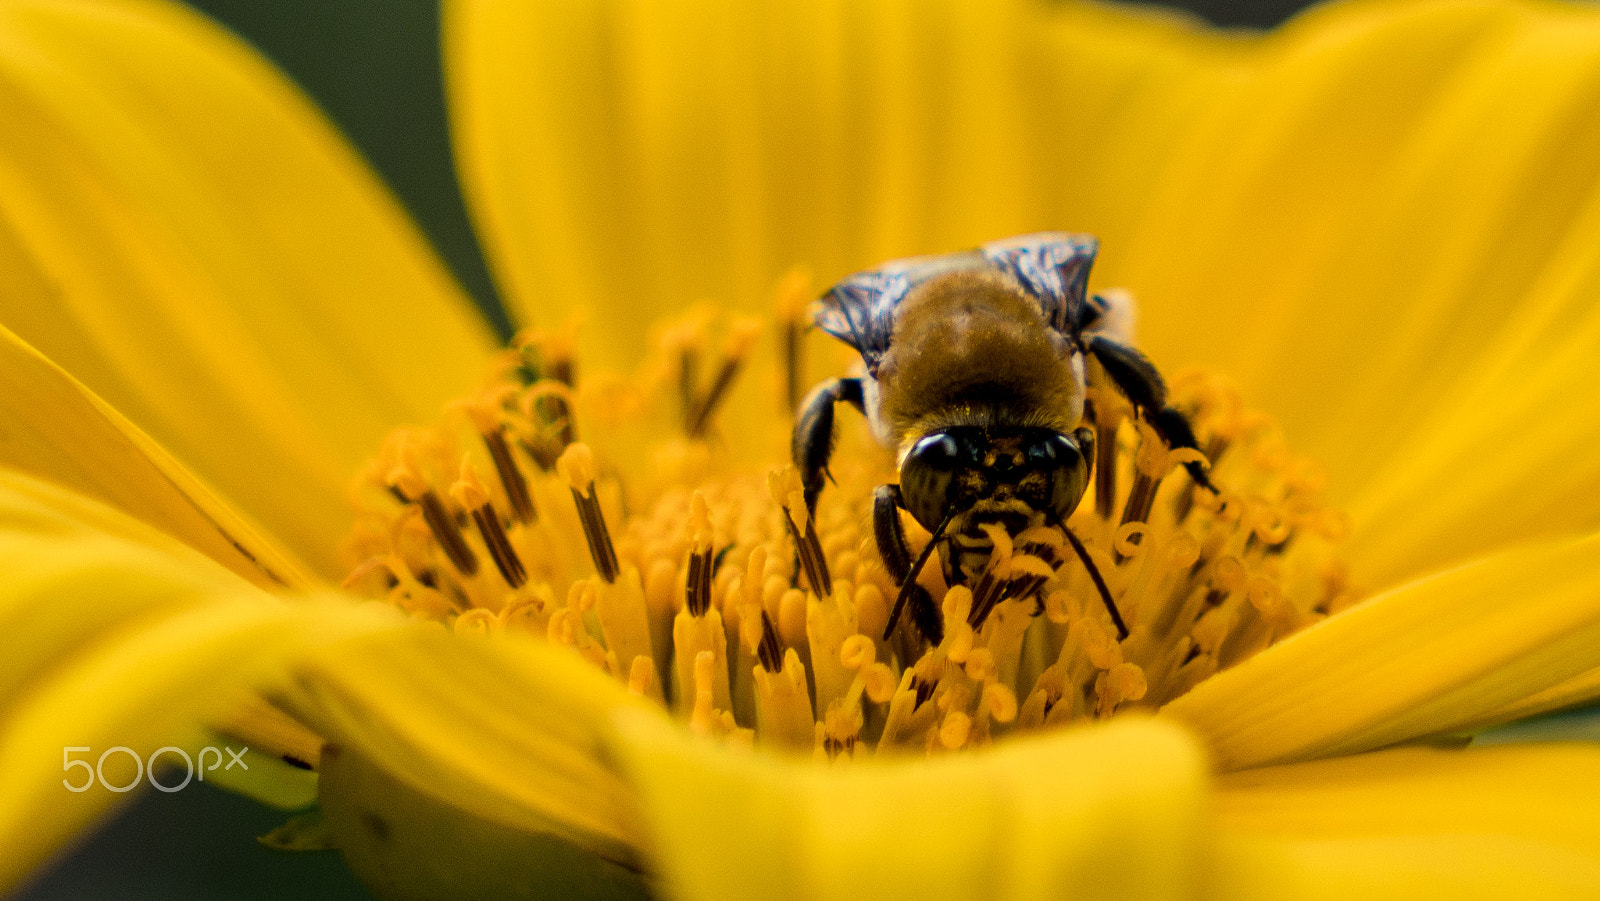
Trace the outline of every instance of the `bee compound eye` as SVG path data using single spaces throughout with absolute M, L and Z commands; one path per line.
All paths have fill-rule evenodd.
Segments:
M 961 453 L 960 445 L 954 436 L 944 432 L 936 432 L 925 436 L 916 443 L 908 455 L 907 462 L 916 459 L 920 466 L 948 471 L 954 469 L 960 461 Z
M 1052 513 L 1064 523 L 1076 508 L 1086 489 L 1089 475 L 1086 459 L 1081 449 L 1071 437 L 1057 433 L 1052 433 L 1038 441 L 1031 443 L 1027 451 L 1029 463 L 1050 474 L 1051 480 L 1050 504 Z
M 908 510 L 923 527 L 932 531 L 944 517 L 951 503 L 950 495 L 956 471 L 961 466 L 962 450 L 959 442 L 948 433 L 936 432 L 920 438 L 907 455 L 901 467 L 901 496 Z

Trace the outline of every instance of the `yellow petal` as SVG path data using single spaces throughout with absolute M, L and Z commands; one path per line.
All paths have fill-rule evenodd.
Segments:
M 675 896 L 699 899 L 814 898 L 1174 898 L 1194 896 L 1205 846 L 1201 831 L 1205 779 L 1198 750 L 1184 734 L 1153 721 L 1131 720 L 1015 742 L 982 753 L 929 760 L 861 760 L 833 766 L 718 748 L 698 742 L 662 717 L 625 718 L 620 751 L 647 808 L 653 850 L 665 881 Z
M 1328 4 L 1269 39 L 1230 92 L 1175 155 L 1125 263 L 1101 274 L 1128 283 L 1142 301 L 1143 343 L 1167 368 L 1191 361 L 1222 367 L 1283 424 L 1294 444 L 1328 466 L 1335 495 L 1355 495 L 1353 555 L 1361 578 L 1382 586 L 1541 530 L 1554 534 L 1600 520 L 1593 492 L 1594 380 L 1600 348 L 1593 304 L 1600 237 L 1600 128 L 1592 114 L 1600 89 L 1600 12 L 1577 4 L 1423 2 Z
M 1600 511 L 1556 500 L 1596 480 L 1587 361 L 1597 356 L 1593 334 L 1600 132 L 1589 112 L 1600 89 L 1600 15 L 1587 8 L 1511 2 L 1344 3 L 1323 8 L 1262 39 L 1235 38 L 1135 14 L 1069 4 L 781 4 L 730 11 L 690 3 L 659 8 L 459 0 L 446 10 L 452 105 L 465 182 L 508 296 L 534 319 L 588 306 L 590 358 L 615 361 L 637 350 L 639 312 L 706 295 L 735 303 L 758 303 L 781 267 L 800 258 L 826 277 L 900 253 L 944 249 L 1034 227 L 1067 227 L 1099 233 L 1105 244 L 1097 285 L 1128 284 L 1141 298 L 1144 343 L 1168 370 L 1194 360 L 1221 364 L 1330 469 L 1337 494 L 1360 492 L 1355 504 L 1358 577 L 1381 586 L 1531 534 L 1593 524 Z
M 389 620 L 342 603 L 290 605 L 254 588 L 192 551 L 131 539 L 142 527 L 128 520 L 107 531 L 90 526 L 119 519 L 105 507 L 80 522 L 74 512 L 92 505 L 82 497 L 57 507 L 47 486 L 15 488 L 10 476 L 0 490 L 0 568 L 8 575 L 0 589 L 0 629 L 7 637 L 7 652 L 0 670 L 0 760 L 0 841 L 8 849 L 0 863 L 0 889 L 12 887 L 52 850 L 125 795 L 121 790 L 148 778 L 146 763 L 160 751 L 162 761 L 175 766 L 186 752 L 199 768 L 200 722 L 245 685 L 266 676 L 302 650 Z M 182 781 L 182 766 L 156 778 L 166 786 Z
M 1571 707 L 1600 697 L 1600 666 L 1485 715 L 1484 721 L 1491 724 L 1506 723 Z
M 518 3 L 501 0 L 457 0 L 444 8 L 448 87 L 463 185 L 509 305 L 532 321 L 551 324 L 573 309 L 586 310 L 588 358 L 614 364 L 637 354 L 648 311 L 675 309 L 702 296 L 747 309 L 763 303 L 780 273 L 801 262 L 827 280 L 891 256 L 958 248 L 1009 233 L 1061 226 L 1119 234 L 1146 198 L 1153 170 L 1206 101 L 1234 42 L 1171 18 L 1086 4 L 882 0 L 745 4 Z
M 1222 841 L 1214 867 L 1212 897 L 1227 899 L 1272 899 L 1276 901 L 1344 901 L 1353 897 L 1378 901 L 1410 901 L 1420 898 L 1448 898 L 1463 901 L 1501 901 L 1508 898 L 1593 899 L 1595 885 L 1600 883 L 1600 865 L 1594 857 L 1532 841 L 1483 835 L 1399 835 L 1374 838 L 1290 839 L 1229 838 Z
M 645 703 L 571 653 L 543 642 L 466 639 L 433 627 L 422 627 L 345 646 L 314 661 L 284 700 L 297 718 L 407 787 L 468 816 L 519 831 L 553 835 L 615 862 L 635 866 L 638 829 L 632 794 L 598 750 L 614 709 Z
M 344 530 L 341 497 L 350 474 L 394 423 L 434 417 L 440 404 L 479 379 L 489 341 L 486 328 L 391 197 L 308 101 L 250 48 L 177 3 L 43 0 L 0 6 L 0 215 L 0 286 L 5 324 L 67 368 L 165 444 L 329 575 L 339 571 L 333 547 Z
M 0 419 L 6 426 L 0 445 L 0 466 L 51 481 L 112 506 L 203 553 L 258 585 L 279 588 L 307 585 L 311 578 L 302 565 L 225 503 L 151 439 L 60 368 L 0 326 Z M 26 490 L 63 496 L 51 503 L 70 504 L 84 516 L 94 515 L 87 505 L 58 492 L 32 486 Z M 94 522 L 105 528 L 105 517 L 95 516 Z
M 1235 773 L 1219 781 L 1216 806 L 1219 828 L 1239 837 L 1218 868 L 1218 896 L 1270 896 L 1276 898 L 1420 897 L 1485 898 L 1526 897 L 1591 897 L 1600 877 L 1600 794 L 1591 789 L 1600 779 L 1600 747 L 1575 745 L 1504 746 L 1464 751 L 1412 748 Z
M 1541 841 L 1600 857 L 1600 792 L 1574 789 L 1600 784 L 1600 746 L 1574 744 L 1510 745 L 1462 750 L 1414 747 L 1245 771 L 1218 779 L 1217 813 L 1224 828 L 1259 834 L 1326 838 L 1411 834 L 1465 834 L 1496 835 Z
M 1593 389 L 1600 367 L 1600 310 L 1594 302 L 1600 294 L 1600 182 L 1587 191 L 1581 218 L 1562 238 L 1562 247 L 1517 304 L 1517 318 L 1494 335 L 1485 335 L 1482 358 L 1460 365 L 1453 384 L 1439 390 L 1433 408 L 1407 422 L 1408 436 L 1348 507 L 1357 526 L 1349 545 L 1350 556 L 1359 562 L 1359 577 L 1379 583 L 1526 537 L 1592 528 L 1600 516 L 1592 487 L 1600 482 L 1600 459 L 1591 450 L 1600 440 L 1600 401 Z M 1499 427 L 1486 424 L 1484 410 L 1495 410 Z
M 301 810 L 315 803 L 317 799 L 318 774 L 287 763 L 273 754 L 270 748 L 258 746 L 249 740 L 207 730 L 203 735 L 202 746 L 237 749 L 244 746 L 252 751 L 249 771 L 224 767 L 229 758 L 225 756 L 219 761 L 225 765 L 207 773 L 207 782 L 283 811 Z M 207 767 L 211 763 L 208 754 Z
M 507 825 L 502 820 L 478 818 L 435 792 L 414 787 L 345 748 L 332 747 L 320 776 L 320 799 L 330 836 L 353 872 L 374 893 L 387 901 L 430 901 L 441 898 L 574 898 L 642 901 L 650 897 L 643 875 L 526 823 Z
M 1288 638 L 1242 664 L 1208 680 L 1164 708 L 1163 712 L 1198 731 L 1222 771 L 1364 750 L 1431 734 L 1466 729 L 1491 721 L 1499 709 L 1586 673 L 1600 664 L 1600 536 L 1510 551 L 1401 586 Z

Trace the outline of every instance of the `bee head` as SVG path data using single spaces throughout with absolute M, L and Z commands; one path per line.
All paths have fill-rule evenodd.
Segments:
M 931 533 L 947 514 L 965 512 L 981 505 L 994 511 L 990 518 L 1012 525 L 1006 513 L 1026 519 L 1026 511 L 1042 512 L 1053 521 L 1065 522 L 1078 505 L 1089 479 L 1088 459 L 1092 454 L 1092 432 L 1081 428 L 1071 436 L 1044 428 L 990 429 L 964 425 L 933 431 L 919 439 L 905 456 L 900 469 L 902 499 L 911 515 Z

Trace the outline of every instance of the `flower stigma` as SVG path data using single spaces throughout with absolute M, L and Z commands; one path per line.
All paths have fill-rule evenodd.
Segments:
M 754 447 L 782 447 L 800 382 L 805 279 L 790 277 L 780 286 L 771 394 L 761 416 L 733 415 L 734 384 L 757 368 L 760 322 L 699 310 L 657 329 L 650 357 L 632 378 L 578 381 L 571 329 L 520 334 L 481 388 L 451 405 L 443 424 L 393 430 L 353 487 L 358 516 L 346 548 L 355 565 L 345 585 L 461 634 L 524 632 L 569 649 L 639 695 L 656 700 L 700 736 L 839 760 L 870 752 L 938 753 L 982 747 L 1011 734 L 1161 707 L 1216 673 L 1360 599 L 1338 550 L 1347 519 L 1323 500 L 1323 478 L 1316 463 L 1294 455 L 1269 417 L 1249 409 L 1226 378 L 1207 372 L 1183 372 L 1171 382 L 1172 403 L 1189 417 L 1203 452 L 1170 448 L 1119 393 L 1091 372 L 1083 418 L 1096 435 L 1092 483 L 1068 525 L 1096 566 L 1084 567 L 1059 529 L 985 526 L 994 547 L 979 577 L 949 586 L 947 566 L 929 565 L 917 577 L 936 605 L 943 632 L 931 643 L 910 616 L 884 637 L 897 587 L 873 542 L 873 491 L 897 479 L 893 454 L 873 443 L 860 419 L 845 419 L 828 486 L 811 516 L 797 472 L 774 451 L 763 466 L 738 464 Z M 900 515 L 911 553 L 920 553 L 930 536 L 911 516 Z M 1183 467 L 1205 461 L 1218 494 L 1196 487 Z M 1102 579 L 1129 631 L 1122 641 L 1095 579 Z

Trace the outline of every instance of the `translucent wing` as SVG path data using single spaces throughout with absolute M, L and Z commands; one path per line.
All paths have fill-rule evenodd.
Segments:
M 1045 319 L 1059 332 L 1075 337 L 1080 312 L 1085 304 L 1088 277 L 1097 252 L 1098 242 L 1093 236 L 1060 232 L 1046 232 L 1012 238 L 983 245 L 980 252 L 990 264 L 1016 278 L 1026 291 L 1038 300 Z
M 940 273 L 962 268 L 984 267 L 987 263 L 978 251 L 969 251 L 950 255 L 921 257 L 893 261 L 877 268 L 849 276 L 830 289 L 813 307 L 813 319 L 817 326 L 859 351 L 871 375 L 876 376 L 878 365 L 890 345 L 895 309 L 916 285 Z
M 813 321 L 826 332 L 854 347 L 861 354 L 869 373 L 876 376 L 879 362 L 890 346 L 895 311 L 901 301 L 920 283 L 939 274 L 961 269 L 995 269 L 1010 275 L 1037 302 L 1046 321 L 1059 332 L 1076 337 L 1079 313 L 1084 304 L 1087 279 L 1097 250 L 1097 239 L 1087 235 L 1053 232 L 1027 235 L 987 244 L 976 250 L 945 255 L 903 259 L 846 278 L 829 290 L 813 308 Z

